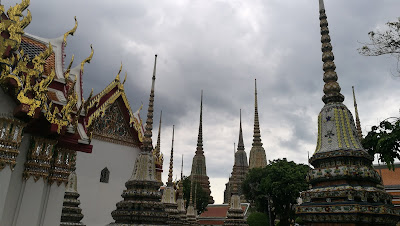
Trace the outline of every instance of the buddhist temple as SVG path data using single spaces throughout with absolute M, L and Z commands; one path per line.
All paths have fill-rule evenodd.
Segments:
M 256 168 L 264 168 L 267 164 L 266 154 L 261 141 L 261 135 L 259 121 L 258 111 L 257 92 L 257 84 L 255 79 L 255 103 L 254 122 L 253 141 L 251 151 L 250 149 L 249 165 L 249 169 Z
M 168 215 L 165 211 L 165 207 L 161 202 L 161 193 L 159 189 L 162 184 L 161 182 L 157 181 L 153 154 L 152 135 L 154 103 L 154 95 L 157 55 L 155 55 L 155 59 L 149 103 L 146 123 L 142 150 L 136 160 L 133 172 L 131 177 L 125 184 L 126 188 L 121 195 L 124 199 L 116 204 L 116 209 L 111 214 L 115 222 L 108 225 L 167 225 Z
M 303 203 L 297 207 L 296 212 L 307 225 L 395 225 L 400 218 L 399 212 L 393 208 L 391 196 L 383 189 L 381 176 L 372 167 L 373 157 L 363 148 L 351 113 L 343 103 L 345 97 L 340 93 L 341 89 L 337 81 L 338 77 L 335 71 L 335 66 L 325 9 L 323 0 L 319 0 L 319 7 L 321 34 L 323 70 L 324 92 L 322 99 L 325 104 L 318 117 L 318 136 L 316 149 L 309 161 L 314 167 L 308 174 L 310 189 L 301 193 Z
M 240 112 L 240 116 L 239 137 L 237 149 L 235 153 L 234 163 L 232 171 L 231 176 L 227 185 L 226 186 L 224 197 L 224 203 L 229 203 L 230 196 L 233 194 L 231 190 L 235 185 L 237 190 L 236 193 L 240 196 L 242 200 L 244 200 L 244 196 L 242 192 L 242 184 L 245 179 L 248 172 L 248 168 L 249 168 L 247 160 L 247 155 L 245 151 L 243 139 L 242 125 L 241 118 L 241 109 Z
M 64 200 L 62 209 L 61 222 L 60 226 L 84 226 L 84 224 L 80 222 L 84 216 L 82 213 L 82 209 L 78 206 L 80 205 L 79 196 L 80 196 L 77 190 L 77 176 L 75 172 L 73 172 L 69 175 L 68 180 L 68 182 L 64 197 Z
M 198 133 L 197 148 L 195 154 L 193 158 L 191 173 L 191 181 L 199 183 L 202 188 L 208 196 L 209 198 L 209 204 L 215 203 L 211 194 L 209 178 L 207 175 L 206 166 L 206 160 L 204 155 L 203 146 L 202 122 L 202 110 L 203 92 L 201 92 L 200 114 L 199 130 Z
M 168 219 L 167 224 L 170 225 L 182 225 L 182 222 L 180 222 L 180 218 L 178 209 L 178 205 L 176 201 L 176 193 L 174 184 L 172 180 L 173 168 L 173 154 L 174 132 L 174 127 L 173 125 L 172 142 L 171 148 L 170 161 L 168 179 L 167 185 L 163 192 L 162 197 L 162 203 L 164 203 L 165 207 L 165 211 L 168 215 Z

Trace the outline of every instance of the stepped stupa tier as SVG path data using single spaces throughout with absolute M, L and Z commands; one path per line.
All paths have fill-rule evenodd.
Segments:
M 202 102 L 203 94 L 201 91 L 201 98 L 200 115 L 200 119 L 198 135 L 197 148 L 195 154 L 193 158 L 191 173 L 191 181 L 199 183 L 202 188 L 206 193 L 209 198 L 209 204 L 213 204 L 214 202 L 213 198 L 211 195 L 210 185 L 209 178 L 207 175 L 206 168 L 206 162 L 203 149 L 202 123 Z
M 161 193 L 159 189 L 162 183 L 157 180 L 153 154 L 152 136 L 153 120 L 154 91 L 157 55 L 156 54 L 155 59 L 151 91 L 149 101 L 148 111 L 143 142 L 142 151 L 137 158 L 131 178 L 125 183 L 126 188 L 121 195 L 124 199 L 116 204 L 116 209 L 111 214 L 115 222 L 108 225 L 117 225 L 121 226 L 136 225 L 167 225 L 168 215 L 165 211 L 164 205 L 161 201 Z
M 252 147 L 250 151 L 249 167 L 250 169 L 255 168 L 264 168 L 267 164 L 266 154 L 264 149 L 262 145 L 263 145 L 261 141 L 261 135 L 259 122 L 258 109 L 257 94 L 257 90 L 256 79 L 255 82 L 255 104 L 254 123 L 254 127 L 253 140 Z
M 399 211 L 394 209 L 392 203 L 392 197 L 384 191 L 381 178 L 372 166 L 373 157 L 366 152 L 361 144 L 351 112 L 343 103 L 345 97 L 340 93 L 341 89 L 337 81 L 338 77 L 335 71 L 334 57 L 331 46 L 327 19 L 323 0 L 319 0 L 322 50 L 322 55 L 324 75 L 323 79 L 325 83 L 323 90 L 325 94 L 322 99 L 325 104 L 318 117 L 318 135 L 316 151 L 309 161 L 315 167 L 309 171 L 308 178 L 312 188 L 300 194 L 303 202 L 296 210 L 297 214 L 309 225 L 395 225 L 399 219 Z
M 173 125 L 172 145 L 171 150 L 170 161 L 168 179 L 167 186 L 164 190 L 162 197 L 162 202 L 163 202 L 165 206 L 165 210 L 168 214 L 168 219 L 167 224 L 170 225 L 182 225 L 180 221 L 179 212 L 177 208 L 178 206 L 176 200 L 176 192 L 174 187 L 174 183 L 172 182 L 173 166 L 173 154 L 174 132 L 174 127 Z
M 69 176 L 68 178 L 68 182 L 64 196 L 60 226 L 85 226 L 81 221 L 84 216 L 82 213 L 82 209 L 79 207 L 80 203 L 78 199 L 80 195 L 77 191 L 77 176 L 75 172 L 72 172 Z
M 231 226 L 246 226 L 248 225 L 245 219 L 244 218 L 244 214 L 243 210 L 241 206 L 241 200 L 240 196 L 238 192 L 238 184 L 233 182 L 232 187 L 232 195 L 230 199 L 230 206 L 227 213 L 227 217 L 225 221 L 224 220 L 224 225 Z M 237 180 L 234 175 L 233 177 L 234 181 L 238 181 Z

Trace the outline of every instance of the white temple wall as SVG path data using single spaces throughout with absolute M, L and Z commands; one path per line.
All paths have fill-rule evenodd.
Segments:
M 43 201 L 45 191 L 45 187 L 46 183 L 42 178 L 35 182 L 32 176 L 26 182 L 25 188 L 23 190 L 21 205 L 20 205 L 15 225 L 17 226 L 38 225 L 41 215 L 41 209 L 40 207 Z
M 121 194 L 125 188 L 125 183 L 131 176 L 136 158 L 139 152 L 139 148 L 136 148 L 118 144 L 111 143 L 96 139 L 93 139 L 91 143 L 93 146 L 93 152 L 89 154 L 81 152 L 77 152 L 76 171 L 78 180 L 77 187 L 80 197 L 82 212 L 84 215 L 82 222 L 88 226 L 95 226 L 108 224 L 114 221 L 111 216 L 111 212 L 116 209 L 116 203 L 122 200 Z M 100 183 L 100 173 L 106 166 L 110 172 L 109 183 Z
M 11 172 L 12 174 L 11 168 L 8 166 L 5 167 L 5 168 L 1 170 L 0 175 L 0 215 L 2 215 L 5 208 L 6 204 L 7 193 L 11 177 Z M 1 223 L 1 219 L 0 217 L 0 221 Z
M 64 184 L 61 184 L 59 187 L 56 182 L 51 185 L 47 185 L 49 190 L 50 190 L 47 199 L 43 214 L 44 218 L 41 225 L 46 226 L 54 226 L 59 224 L 60 222 L 65 190 L 66 188 Z
M 0 225 L 12 225 L 13 220 L 15 215 L 18 208 L 18 202 L 20 195 L 23 182 L 22 174 L 24 170 L 24 165 L 30 142 L 30 138 L 31 138 L 30 134 L 25 133 L 22 139 L 19 149 L 20 152 L 17 158 L 17 164 L 12 172 L 11 177 L 9 181 L 9 185 L 7 189 L 7 193 L 5 201 L 5 205 L 6 207 L 0 216 Z M 4 182 L 1 178 L 1 185 Z M 24 217 L 24 214 L 20 215 Z

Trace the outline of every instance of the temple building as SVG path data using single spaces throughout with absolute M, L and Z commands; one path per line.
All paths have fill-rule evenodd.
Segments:
M 191 176 L 190 176 L 192 181 L 199 183 L 202 188 L 205 192 L 209 198 L 209 204 L 213 204 L 214 202 L 213 198 L 211 195 L 210 185 L 209 178 L 207 175 L 206 166 L 206 162 L 203 149 L 203 145 L 202 124 L 202 110 L 203 92 L 201 92 L 200 116 L 199 129 L 198 133 L 197 148 L 192 163 Z
M 232 171 L 231 176 L 228 183 L 226 184 L 226 188 L 224 194 L 224 203 L 229 203 L 230 198 L 232 194 L 232 190 L 233 186 L 236 186 L 237 192 L 237 193 L 240 197 L 243 200 L 241 201 L 245 200 L 242 191 L 242 184 L 245 179 L 248 172 L 248 168 L 249 168 L 247 160 L 247 155 L 245 151 L 243 139 L 242 125 L 241 118 L 241 109 L 240 112 L 240 123 L 238 145 L 237 150 L 235 153 L 234 163 Z
M 83 79 L 85 67 L 92 59 L 95 50 L 88 48 L 88 57 L 73 67 L 74 57 L 64 66 L 67 38 L 77 30 L 78 24 L 76 18 L 74 27 L 58 38 L 48 39 L 25 33 L 24 28 L 29 25 L 32 18 L 31 13 L 27 9 L 30 1 L 24 0 L 20 3 L 4 12 L 4 6 L 0 7 L 0 27 L 2 35 L 0 50 L 2 55 L 0 71 L 0 101 L 1 105 L 0 112 L 0 225 L 30 225 L 35 224 L 49 226 L 59 225 L 66 215 L 62 216 L 66 196 L 69 201 L 68 205 L 77 204 L 65 188 L 71 172 L 76 171 L 81 203 L 79 207 L 85 215 L 81 223 L 90 226 L 102 225 L 112 221 L 111 212 L 119 200 L 124 189 L 124 184 L 130 176 L 144 139 L 144 131 L 138 110 L 133 113 L 124 90 L 125 80 L 120 79 L 121 68 L 111 83 L 96 95 L 91 92 L 86 101 L 84 97 Z
M 351 113 L 343 103 L 345 97 L 340 93 L 341 89 L 337 81 L 338 77 L 335 71 L 334 59 L 326 14 L 323 0 L 319 0 L 319 6 L 321 34 L 323 70 L 324 92 L 322 99 L 325 104 L 318 117 L 318 134 L 316 150 L 309 161 L 314 167 L 308 174 L 310 189 L 301 193 L 303 203 L 297 207 L 296 212 L 308 225 L 394 225 L 400 220 L 400 212 L 394 209 L 391 196 L 384 190 L 381 177 L 372 166 L 373 157 L 363 148 Z
M 254 122 L 253 141 L 251 151 L 250 149 L 249 164 L 249 169 L 256 168 L 264 168 L 267 164 L 267 160 L 265 151 L 262 145 L 263 145 L 261 141 L 261 135 L 259 121 L 258 111 L 257 92 L 257 84 L 255 79 L 255 103 Z

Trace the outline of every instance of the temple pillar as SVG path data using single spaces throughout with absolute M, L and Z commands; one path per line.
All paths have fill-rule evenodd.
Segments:
M 50 171 L 50 175 L 48 185 L 49 190 L 47 199 L 43 211 L 41 223 L 40 225 L 47 226 L 52 226 L 60 224 L 62 209 L 66 187 L 70 173 L 75 170 L 76 158 L 76 151 L 64 148 L 56 147 L 54 158 Z
M 38 137 L 32 137 L 25 164 L 25 168 L 23 172 L 23 177 L 24 181 L 19 196 L 19 198 L 13 221 L 13 226 L 37 225 L 40 224 L 42 213 L 47 200 L 47 196 L 49 193 L 47 184 L 47 180 L 49 176 L 54 149 L 54 147 L 57 141 Z
M 11 180 L 14 169 L 17 163 L 17 158 L 19 153 L 19 149 L 22 139 L 22 131 L 25 125 L 24 123 L 16 119 L 12 116 L 7 114 L 0 114 L 0 183 L 0 224 L 2 220 L 5 209 L 9 206 L 6 203 L 7 198 Z

